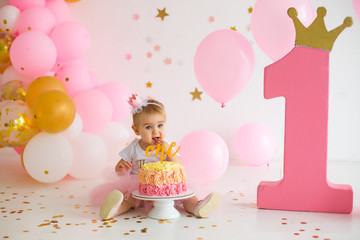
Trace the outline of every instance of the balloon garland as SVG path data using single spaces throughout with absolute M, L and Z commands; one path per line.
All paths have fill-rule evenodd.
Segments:
M 32 178 L 40 182 L 57 182 L 69 174 L 76 178 L 93 178 L 99 176 L 106 163 L 108 157 L 117 154 L 117 149 L 106 147 L 122 144 L 124 146 L 130 135 L 122 128 L 120 134 L 109 136 L 103 132 L 119 132 L 119 123 L 113 122 L 123 120 L 129 116 L 128 108 L 118 103 L 131 96 L 131 91 L 122 83 L 112 82 L 104 84 L 92 73 L 88 69 L 81 59 L 90 47 L 90 37 L 86 28 L 80 24 L 69 19 L 69 7 L 67 2 L 78 2 L 59 0 L 48 1 L 42 0 L 31 0 L 25 1 L 9 0 L 9 4 L 0 8 L 0 71 L 3 75 L 0 87 L 0 147 L 13 147 L 21 156 L 23 166 Z

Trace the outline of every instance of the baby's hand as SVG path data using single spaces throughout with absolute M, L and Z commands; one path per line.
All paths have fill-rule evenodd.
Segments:
M 157 144 L 159 144 L 164 145 L 165 149 L 165 151 L 166 153 L 169 148 L 169 144 L 165 141 L 164 140 L 159 138 L 159 141 L 158 139 Z
M 129 171 L 134 165 L 133 163 L 125 161 L 121 161 L 117 164 L 116 168 L 116 172 L 124 173 L 125 172 Z

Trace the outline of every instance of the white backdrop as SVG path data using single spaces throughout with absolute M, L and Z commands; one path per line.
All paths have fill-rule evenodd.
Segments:
M 112 81 L 119 81 L 127 85 L 132 91 L 144 96 L 150 96 L 163 102 L 167 108 L 168 118 L 168 139 L 178 142 L 188 133 L 201 129 L 212 130 L 222 137 L 229 147 L 231 161 L 241 162 L 234 151 L 233 142 L 235 131 L 244 124 L 250 122 L 258 122 L 268 127 L 272 132 L 276 140 L 276 154 L 274 160 L 282 160 L 283 153 L 284 129 L 284 100 L 280 98 L 266 100 L 263 96 L 263 69 L 273 62 L 257 45 L 249 29 L 251 16 L 247 9 L 254 6 L 256 1 L 252 0 L 190 0 L 176 1 L 154 0 L 83 0 L 70 4 L 71 20 L 83 24 L 88 30 L 91 36 L 91 46 L 89 52 L 83 58 L 90 71 L 94 72 L 103 82 Z M 360 87 L 360 24 L 354 13 L 351 0 L 313 0 L 314 7 L 323 6 L 327 7 L 326 25 L 329 30 L 339 26 L 347 15 L 353 17 L 354 23 L 352 27 L 344 30 L 335 43 L 330 56 L 330 94 L 328 155 L 330 161 L 360 161 L 360 145 L 358 141 L 360 133 L 360 96 L 357 92 Z M 203 91 L 195 76 L 193 65 L 194 54 L 198 45 L 203 38 L 212 32 L 221 29 L 229 29 L 233 27 L 250 41 L 254 49 L 256 62 L 255 70 L 249 85 L 224 108 L 204 92 L 201 96 L 202 101 L 196 100 L 192 101 L 192 93 L 196 88 Z M 165 8 L 168 15 L 163 21 L 156 17 L 158 10 Z M 122 123 L 131 131 L 130 118 Z M 152 84 L 151 88 L 145 87 L 149 80 Z M 164 63 L 167 58 L 171 59 L 171 64 Z M 210 22 L 208 17 L 214 17 L 214 21 Z M 139 16 L 138 20 L 133 19 L 135 14 Z M 7 2 L 0 0 L 1 6 Z M 150 52 L 152 54 L 150 58 L 146 54 Z M 160 47 L 155 51 L 155 45 Z M 130 60 L 125 56 L 131 56 Z

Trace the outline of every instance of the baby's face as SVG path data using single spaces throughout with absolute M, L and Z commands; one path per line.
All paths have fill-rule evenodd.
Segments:
M 166 134 L 165 127 L 166 119 L 164 115 L 160 113 L 155 113 L 153 114 L 142 114 L 140 117 L 139 121 L 139 125 L 136 127 L 138 132 L 142 139 L 142 141 L 148 145 L 157 145 L 159 140 L 163 140 L 164 139 Z

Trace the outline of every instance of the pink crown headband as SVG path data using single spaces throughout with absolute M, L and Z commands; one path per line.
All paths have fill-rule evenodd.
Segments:
M 151 104 L 153 105 L 156 105 L 160 107 L 162 107 L 159 104 L 151 102 L 148 102 L 148 100 L 152 100 L 150 98 L 144 99 L 140 98 L 137 94 L 131 94 L 133 95 L 129 98 L 128 103 L 133 107 L 132 112 L 133 115 L 139 113 L 143 110 L 143 107 L 147 107 L 146 106 Z

